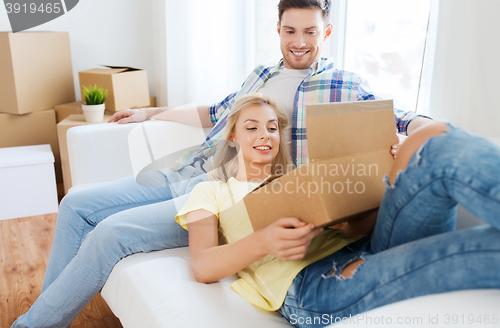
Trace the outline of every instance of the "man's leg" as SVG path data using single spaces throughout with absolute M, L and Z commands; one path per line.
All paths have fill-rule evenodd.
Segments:
M 131 254 L 184 246 L 188 244 L 188 233 L 175 222 L 174 218 L 180 205 L 187 200 L 188 194 L 180 198 L 121 211 L 108 217 L 97 225 L 87 236 L 76 254 L 52 283 L 42 293 L 27 313 L 22 316 L 14 323 L 12 327 L 68 327 L 87 303 L 101 290 L 114 266 L 119 260 Z
M 54 281 L 77 253 L 83 241 L 89 232 L 93 230 L 97 224 L 111 215 L 130 208 L 151 204 L 171 199 L 170 187 L 156 188 L 144 187 L 136 183 L 133 176 L 123 179 L 86 189 L 70 193 L 64 197 L 60 204 L 52 248 L 46 271 L 42 288 L 42 293 Z M 165 180 L 165 176 L 159 170 L 149 176 L 153 179 L 161 179 Z
M 491 225 L 500 229 L 500 148 L 481 137 L 473 135 L 451 126 L 448 132 L 430 138 L 411 158 L 406 166 L 389 176 L 388 187 L 385 192 L 371 240 L 371 251 L 377 252 L 415 240 L 445 232 L 455 230 L 457 203 L 461 204 L 469 211 Z M 410 141 L 410 136 L 401 149 Z M 396 158 L 395 166 L 399 162 Z

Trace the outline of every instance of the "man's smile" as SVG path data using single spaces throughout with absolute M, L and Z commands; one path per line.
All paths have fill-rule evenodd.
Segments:
M 304 50 L 300 51 L 294 50 L 290 50 L 290 51 L 293 55 L 297 57 L 301 57 L 310 52 L 310 50 Z

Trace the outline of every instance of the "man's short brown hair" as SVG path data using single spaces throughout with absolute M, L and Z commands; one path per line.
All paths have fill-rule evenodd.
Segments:
M 321 10 L 325 23 L 329 23 L 330 19 L 330 10 L 331 0 L 280 0 L 278 5 L 279 19 L 280 25 L 281 23 L 282 16 L 285 10 L 293 8 L 306 9 L 314 9 L 316 8 Z

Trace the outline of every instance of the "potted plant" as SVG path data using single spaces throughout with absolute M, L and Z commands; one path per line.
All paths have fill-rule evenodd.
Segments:
M 107 89 L 103 89 L 102 87 L 97 87 L 97 85 L 91 86 L 91 85 L 87 87 L 83 86 L 83 90 L 85 101 L 84 105 L 82 103 L 82 108 L 86 121 L 90 123 L 98 123 L 102 122 L 104 114 L 105 108 L 105 102 L 107 95 Z

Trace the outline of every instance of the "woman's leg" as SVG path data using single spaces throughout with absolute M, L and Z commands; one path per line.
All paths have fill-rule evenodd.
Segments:
M 42 288 L 42 292 L 50 286 L 77 253 L 83 241 L 89 232 L 93 230 L 97 224 L 111 215 L 130 208 L 146 205 L 168 200 L 172 198 L 169 187 L 158 188 L 144 187 L 136 183 L 134 177 L 128 177 L 119 180 L 94 187 L 70 193 L 64 197 L 60 204 L 52 248 L 46 271 Z M 165 180 L 165 176 L 159 170 L 149 176 Z
M 455 230 L 456 222 L 456 210 L 458 202 L 474 215 L 500 230 L 500 148 L 483 138 L 450 126 L 449 131 L 431 138 L 414 154 L 408 164 L 390 178 L 378 215 L 377 221 L 371 239 L 371 251 L 378 252 L 411 241 L 449 231 Z M 410 136 L 401 149 L 410 141 Z
M 481 226 L 472 228 L 440 234 L 415 241 L 374 254 L 363 253 L 369 249 L 369 241 L 367 237 L 325 258 L 306 267 L 293 281 L 280 312 L 290 323 L 298 327 L 322 327 L 346 317 L 353 316 L 381 306 L 414 297 L 457 290 L 489 288 L 500 288 L 500 231 L 492 226 Z M 350 278 L 345 278 L 342 273 L 346 265 L 360 258 L 367 260 L 359 265 Z
M 451 127 L 448 132 L 432 138 L 413 156 L 390 181 L 380 208 L 378 219 L 370 243 L 367 238 L 347 247 L 318 262 L 312 264 L 302 271 L 293 282 L 281 311 L 284 316 L 293 324 L 312 322 L 316 318 L 317 326 L 325 325 L 323 318 L 348 317 L 383 305 L 418 296 L 463 289 L 484 288 L 500 288 L 500 219 L 500 149 L 484 139 Z M 458 202 L 491 225 L 455 231 L 456 206 Z M 344 275 L 342 270 L 354 262 L 358 265 L 353 271 Z M 305 327 L 316 325 L 298 324 Z
M 87 236 L 76 254 L 52 283 L 45 289 L 26 314 L 22 315 L 11 327 L 68 327 L 87 303 L 101 290 L 114 266 L 119 260 L 131 254 L 184 246 L 188 244 L 188 233 L 174 221 L 179 206 L 188 199 L 188 194 L 180 198 L 121 211 L 108 217 L 97 225 Z

